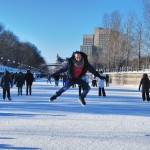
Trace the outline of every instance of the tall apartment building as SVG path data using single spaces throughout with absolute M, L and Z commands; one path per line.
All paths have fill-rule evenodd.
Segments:
M 110 29 L 108 29 L 100 28 L 96 27 L 94 33 L 94 34 L 83 35 L 83 45 L 80 46 L 80 51 L 82 51 L 89 55 L 90 54 L 94 54 L 96 50 L 97 51 L 105 51 L 107 49 L 107 45 L 110 31 Z
M 110 35 L 110 31 L 112 30 L 109 29 L 99 28 L 95 28 L 94 39 L 94 46 L 95 46 L 97 50 L 105 51 L 107 49 L 108 41 Z
M 83 35 L 83 45 L 80 46 L 80 51 L 84 52 L 88 55 L 92 55 L 94 52 L 94 35 L 92 34 L 85 34 L 87 35 Z

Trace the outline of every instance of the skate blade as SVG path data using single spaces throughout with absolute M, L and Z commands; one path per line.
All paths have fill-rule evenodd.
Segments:
M 79 98 L 78 101 L 84 108 L 85 106 L 80 100 Z
M 48 102 L 53 102 L 53 100 L 49 99 Z

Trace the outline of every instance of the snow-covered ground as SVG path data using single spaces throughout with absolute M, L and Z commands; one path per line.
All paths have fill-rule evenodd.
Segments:
M 24 87 L 22 96 L 17 96 L 17 90 L 15 86 L 11 90 L 12 102 L 0 100 L 0 149 L 35 150 L 41 149 L 42 150 L 146 150 L 150 149 L 150 102 L 143 102 L 141 98 L 141 94 L 137 89 L 139 87 L 127 87 L 112 85 L 106 88 L 107 97 L 98 97 L 98 88 L 92 87 L 86 99 L 87 104 L 86 107 L 82 107 L 77 101 L 78 95 L 78 88 L 71 88 L 63 94 L 55 101 L 52 103 L 48 101 L 49 97 L 55 93 L 61 86 L 55 88 L 54 83 L 52 85 L 48 84 L 45 79 L 40 79 L 33 83 L 33 96 L 25 96 L 25 87 Z M 2 88 L 0 91 L 2 96 Z

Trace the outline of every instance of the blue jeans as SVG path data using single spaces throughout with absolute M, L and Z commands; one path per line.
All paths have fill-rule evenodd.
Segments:
M 67 90 L 74 84 L 78 84 L 83 88 L 83 92 L 81 93 L 81 97 L 85 98 L 90 89 L 90 87 L 88 83 L 81 79 L 79 80 L 68 79 L 70 80 L 67 80 L 66 85 L 60 89 L 60 90 L 56 92 L 58 96 L 59 95 L 60 97 L 61 94 Z

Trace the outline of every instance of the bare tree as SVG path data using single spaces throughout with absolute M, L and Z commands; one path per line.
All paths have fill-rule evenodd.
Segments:
M 143 43 L 143 23 L 140 21 L 138 21 L 136 31 L 136 35 L 135 36 L 137 48 L 138 54 L 138 70 L 140 70 L 141 66 L 141 54 Z
M 126 41 L 125 39 L 126 58 L 126 68 L 129 64 L 129 61 L 132 56 L 132 52 L 133 48 L 134 38 L 133 39 L 134 35 L 134 31 L 133 33 L 134 25 L 135 25 L 134 22 L 135 18 L 135 14 L 132 12 L 130 12 L 126 15 L 127 17 L 125 21 L 124 28 L 125 37 Z
M 1 54 L 1 58 L 2 56 L 4 61 L 5 59 L 4 63 L 7 64 L 7 60 L 13 60 L 15 54 L 18 54 L 16 53 L 18 52 L 14 53 L 16 50 L 15 48 L 18 42 L 18 39 L 12 32 L 8 31 L 4 31 L 0 36 L 0 44 Z
M 103 58 L 106 58 L 102 60 L 105 60 L 103 61 L 104 65 L 108 68 L 108 71 L 110 71 L 111 65 L 111 43 L 110 38 L 111 40 L 110 35 L 111 21 L 110 22 L 111 18 L 110 20 L 110 15 L 105 13 L 103 16 L 103 25 L 106 30 L 105 35 L 106 33 L 107 40 L 106 47 L 107 47 L 105 51 L 104 53 L 103 51 Z
M 144 48 L 147 56 L 146 59 L 146 65 L 147 67 L 150 62 L 148 64 L 148 59 L 147 61 L 148 57 L 150 59 L 149 57 L 150 53 L 150 1 L 148 0 L 143 0 L 144 8 L 144 13 L 145 25 L 144 40 Z
M 3 25 L 1 23 L 0 25 L 0 59 L 2 64 L 7 65 L 13 66 L 16 67 L 24 68 L 28 66 L 30 66 L 34 68 L 38 68 L 42 64 L 46 64 L 46 62 L 43 57 L 42 57 L 40 52 L 37 47 L 33 44 L 29 43 L 30 42 L 24 43 L 20 42 L 17 36 L 13 34 L 13 32 L 6 30 L 5 30 Z M 43 69 L 47 70 L 47 68 L 45 66 Z
M 105 51 L 103 53 L 104 59 L 104 64 L 107 64 L 107 66 L 109 69 L 112 68 L 118 68 L 122 62 L 122 51 L 123 37 L 121 31 L 122 33 L 122 16 L 120 12 L 119 11 L 115 11 L 111 13 L 111 16 L 110 16 L 107 14 L 106 13 L 103 17 L 103 20 L 104 28 L 106 28 L 105 33 L 106 33 L 107 47 Z
M 148 29 L 150 32 L 150 1 L 148 0 L 143 0 L 144 4 L 144 14 L 145 22 L 147 27 L 147 31 Z

